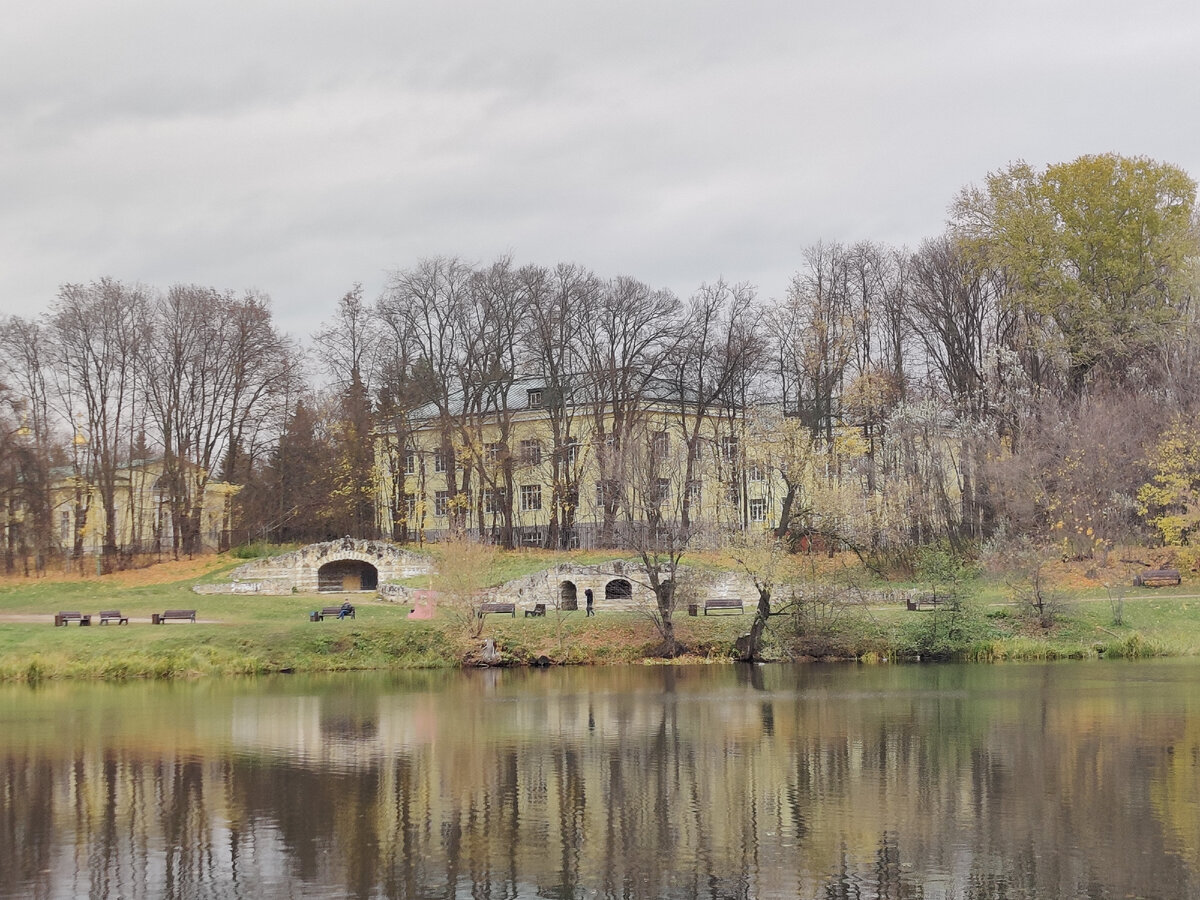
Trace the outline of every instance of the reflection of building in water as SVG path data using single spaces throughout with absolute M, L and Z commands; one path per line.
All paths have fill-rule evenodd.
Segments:
M 1140 706 L 1119 686 L 1083 691 L 1062 668 L 1043 679 L 1030 667 L 968 677 L 962 669 L 713 668 L 434 674 L 324 682 L 304 694 L 284 683 L 259 691 L 176 686 L 146 701 L 149 691 L 115 693 L 104 707 L 50 691 L 5 706 L 8 724 L 14 709 L 28 708 L 31 727 L 54 729 L 44 744 L 9 727 L 0 737 L 0 872 L 14 895 L 72 895 L 80 883 L 117 896 L 204 895 L 194 885 L 222 886 L 209 894 L 420 896 L 424 895 L 555 896 L 856 896 L 864 898 L 1080 896 L 1079 884 L 1098 896 L 1200 896 L 1182 831 L 1200 804 L 1200 785 L 1185 774 L 1200 745 L 1188 722 L 1200 721 L 1193 689 L 1169 697 L 1156 682 L 1154 702 Z M 1010 688 L 1026 678 L 1025 694 Z

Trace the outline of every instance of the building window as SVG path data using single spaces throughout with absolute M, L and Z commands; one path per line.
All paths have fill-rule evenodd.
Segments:
M 740 494 L 739 487 L 736 481 L 725 484 L 725 494 L 726 502 L 736 506 L 740 501 Z
M 687 493 L 690 505 L 697 508 L 700 506 L 702 495 L 702 482 L 698 479 L 693 479 L 688 484 L 687 489 Z
M 433 455 L 434 471 L 438 473 L 443 473 L 447 471 L 447 463 L 448 451 L 441 449 L 436 449 Z
M 658 503 L 668 502 L 670 499 L 670 480 L 667 478 L 657 478 L 655 488 L 655 496 Z
M 532 409 L 541 407 L 543 393 L 541 389 L 529 389 L 527 392 L 527 406 Z
M 448 511 L 449 491 L 435 491 L 434 515 L 438 517 L 445 517 Z
M 653 456 L 657 459 L 665 459 L 669 451 L 669 437 L 667 431 L 660 431 L 653 434 L 651 444 Z
M 573 470 L 576 466 L 578 459 L 579 443 L 576 439 L 568 437 L 565 447 L 563 449 L 563 457 L 565 464 L 568 468 Z
M 756 522 L 763 522 L 766 518 L 766 510 L 767 504 L 765 499 L 761 498 L 751 498 L 748 505 L 750 520 Z
M 738 439 L 736 436 L 728 435 L 721 438 L 721 451 L 723 460 L 728 463 L 736 463 L 738 459 Z
M 406 520 L 413 521 L 416 515 L 416 498 L 413 496 L 406 496 L 404 503 Z
M 542 461 L 542 454 L 541 445 L 538 440 L 522 440 L 520 445 L 522 464 L 533 466 L 540 465 Z
M 484 445 L 485 457 L 488 462 L 498 462 L 504 457 L 505 449 L 503 442 L 492 442 Z
M 521 509 L 524 511 L 537 511 L 542 509 L 542 488 L 540 484 L 530 484 L 520 486 Z
M 404 473 L 407 475 L 414 475 L 416 472 L 416 452 L 412 449 L 406 449 L 404 459 Z
M 596 506 L 603 509 L 616 504 L 620 496 L 619 482 L 613 480 L 597 482 L 595 487 L 596 501 Z
M 507 497 L 505 488 L 485 488 L 483 492 L 483 501 L 485 513 L 497 514 L 502 512 L 507 505 Z
M 765 474 L 763 469 L 758 462 L 753 462 L 748 465 L 747 472 L 747 476 L 750 481 L 759 482 L 765 481 Z

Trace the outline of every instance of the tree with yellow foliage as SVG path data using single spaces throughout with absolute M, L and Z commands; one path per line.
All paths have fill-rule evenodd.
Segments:
M 1140 488 L 1137 495 L 1140 513 L 1148 524 L 1156 529 L 1165 545 L 1180 545 L 1188 543 L 1188 539 L 1200 523 L 1200 435 L 1181 417 L 1177 417 L 1163 435 L 1150 455 L 1149 461 L 1154 472 L 1152 479 Z

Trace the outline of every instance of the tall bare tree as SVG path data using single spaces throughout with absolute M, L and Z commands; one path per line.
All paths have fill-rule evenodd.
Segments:
M 196 552 L 200 544 L 205 491 L 211 477 L 233 480 L 246 473 L 246 461 L 260 431 L 270 429 L 278 434 L 283 404 L 297 377 L 296 349 L 274 328 L 267 299 L 251 292 L 241 297 L 195 285 L 174 285 L 150 304 L 149 328 L 139 350 L 148 405 L 162 446 L 164 474 L 159 488 L 171 513 L 170 547 L 174 554 Z
M 721 280 L 714 283 L 702 285 L 686 304 L 678 339 L 666 354 L 662 368 L 670 385 L 669 403 L 673 408 L 672 416 L 686 448 L 682 464 L 680 525 L 686 534 L 693 525 L 693 491 L 684 488 L 697 483 L 706 437 L 711 437 L 711 425 L 718 407 L 738 413 L 746 408 L 741 389 L 765 354 L 765 340 L 760 326 L 761 314 L 755 303 L 755 292 L 749 284 L 730 285 Z
M 459 423 L 464 401 L 458 380 L 460 361 L 464 344 L 462 306 L 468 303 L 472 268 L 457 258 L 436 257 L 420 260 L 415 267 L 394 271 L 376 307 L 388 342 L 397 342 L 408 348 L 393 369 L 397 387 L 404 385 L 431 406 L 437 419 L 441 453 L 447 457 L 446 478 L 448 494 L 456 501 L 470 497 L 473 465 L 463 465 L 460 471 L 459 462 L 473 462 L 477 449 L 462 445 Z M 408 445 L 409 433 L 401 433 L 388 443 L 392 472 L 400 473 L 395 480 L 395 495 L 388 500 L 392 508 L 393 532 L 414 533 L 416 523 L 410 521 L 407 509 L 416 507 L 415 498 L 406 490 L 404 474 L 412 447 Z M 451 505 L 451 527 L 458 531 L 466 527 L 469 509 L 464 502 Z
M 541 393 L 537 398 L 550 425 L 551 443 L 549 464 L 552 495 L 546 547 L 566 549 L 574 544 L 576 519 L 580 498 L 580 480 L 588 451 L 577 439 L 575 421 L 585 397 L 583 390 L 586 366 L 583 348 L 583 324 L 589 311 L 598 301 L 602 285 L 594 274 L 577 266 L 561 264 L 552 269 L 530 266 L 520 270 L 526 298 L 527 324 L 523 334 L 529 369 L 540 377 Z
M 35 555 L 35 569 L 40 572 L 56 548 L 54 514 L 50 494 L 52 467 L 61 460 L 61 451 L 53 427 L 45 329 L 39 322 L 12 317 L 0 322 L 0 384 L 7 388 L 6 398 L 11 408 L 12 416 L 8 445 L 16 479 L 12 485 L 15 501 L 23 508 L 21 548 L 31 539 Z
M 584 357 L 587 366 L 586 399 L 592 418 L 592 438 L 599 479 L 597 497 L 601 521 L 601 543 L 613 547 L 618 516 L 621 506 L 621 486 L 625 478 L 623 449 L 644 417 L 646 406 L 658 383 L 655 371 L 677 339 L 674 324 L 680 301 L 668 291 L 655 290 L 634 278 L 620 277 L 607 283 L 583 323 Z
M 854 349 L 857 330 L 854 326 L 848 284 L 847 254 L 840 244 L 818 244 L 805 251 L 806 268 L 794 276 L 786 298 L 774 313 L 780 345 L 776 354 L 784 404 L 790 412 L 799 416 L 815 435 L 831 443 L 841 415 L 840 399 Z
M 111 572 L 118 552 L 117 485 L 138 388 L 138 358 L 144 338 L 149 304 L 148 290 L 138 285 L 126 285 L 107 277 L 86 285 L 70 284 L 61 287 L 49 324 L 56 349 L 56 367 L 59 375 L 58 396 L 67 417 L 81 416 L 82 436 L 86 441 L 85 467 L 87 483 L 95 485 L 103 505 L 105 516 L 102 540 L 102 569 Z M 82 552 L 82 532 L 77 517 L 76 554 Z

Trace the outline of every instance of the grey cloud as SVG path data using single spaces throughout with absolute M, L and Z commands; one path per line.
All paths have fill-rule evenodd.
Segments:
M 0 85 L 0 242 L 0 312 L 28 314 L 52 300 L 58 284 L 106 275 L 164 285 L 179 280 L 270 292 L 284 326 L 301 334 L 328 317 L 336 299 L 357 279 L 376 292 L 388 270 L 440 252 L 482 261 L 509 250 L 522 262 L 576 261 L 605 274 L 628 273 L 684 294 L 718 276 L 756 282 L 764 295 L 781 295 L 806 246 L 817 240 L 872 239 L 913 245 L 943 228 L 947 205 L 960 187 L 1021 156 L 1036 165 L 1111 150 L 1169 160 L 1200 176 L 1192 59 L 1200 38 L 1200 12 L 1172 2 L 963 3 L 787 2 L 428 3 L 302 0 L 222 0 L 189 8 L 160 3 L 76 1 L 32 5 L 10 16 L 0 40 L 7 75 Z

